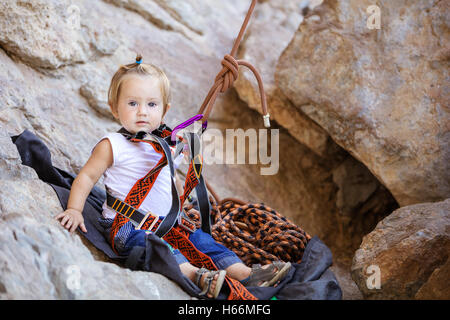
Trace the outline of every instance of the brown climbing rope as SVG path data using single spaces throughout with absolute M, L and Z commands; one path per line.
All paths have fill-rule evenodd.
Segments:
M 300 263 L 306 246 L 312 237 L 301 228 L 293 223 L 273 209 L 261 203 L 251 204 L 235 198 L 227 198 L 216 202 L 217 195 L 208 184 L 209 191 L 214 197 L 210 197 L 212 223 L 211 234 L 216 241 L 222 244 L 237 254 L 247 266 L 257 263 L 264 265 L 279 260 Z M 183 206 L 189 218 L 195 222 L 197 228 L 201 228 L 200 213 L 191 205 Z
M 224 92 L 233 86 L 234 81 L 238 78 L 239 70 L 239 66 L 242 65 L 250 69 L 256 77 L 258 84 L 260 93 L 262 108 L 264 123 L 265 127 L 270 127 L 269 114 L 267 111 L 267 107 L 266 98 L 261 77 L 257 70 L 249 62 L 242 60 L 236 60 L 235 56 L 253 11 L 256 4 L 257 0 L 252 0 L 251 4 L 232 49 L 230 54 L 226 54 L 221 62 L 222 66 L 221 70 L 217 75 L 213 84 L 199 110 L 197 114 L 203 114 L 202 123 L 204 123 L 208 118 L 213 106 L 219 92 Z
M 273 209 L 261 203 L 255 204 L 240 204 L 231 199 L 225 199 L 217 208 L 215 217 L 216 219 L 212 229 L 212 235 L 216 241 L 220 242 L 229 248 L 237 254 L 245 264 L 249 266 L 256 263 L 265 264 L 278 260 L 300 263 L 306 246 L 311 237 L 306 232 Z

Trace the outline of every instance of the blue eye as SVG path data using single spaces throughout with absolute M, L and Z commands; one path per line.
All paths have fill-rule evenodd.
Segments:
M 156 103 L 152 102 L 151 101 L 148 105 L 151 107 L 155 107 L 158 105 Z
M 132 101 L 127 104 L 133 107 L 136 106 L 136 102 L 134 101 Z

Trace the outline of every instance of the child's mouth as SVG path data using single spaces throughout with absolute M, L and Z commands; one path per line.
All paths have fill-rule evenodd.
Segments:
M 138 125 L 146 125 L 149 123 L 145 121 L 139 121 L 135 123 Z

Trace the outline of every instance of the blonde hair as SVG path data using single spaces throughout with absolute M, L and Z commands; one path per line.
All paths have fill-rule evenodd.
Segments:
M 131 64 L 123 65 L 118 69 L 112 78 L 108 92 L 108 104 L 111 106 L 112 110 L 117 110 L 118 99 L 120 92 L 120 87 L 123 81 L 125 75 L 132 74 L 152 76 L 159 80 L 160 85 L 161 89 L 161 93 L 163 98 L 163 113 L 167 112 L 167 106 L 170 100 L 170 82 L 163 70 L 156 66 L 152 64 L 142 63 L 142 57 L 139 53 L 136 57 L 136 62 Z

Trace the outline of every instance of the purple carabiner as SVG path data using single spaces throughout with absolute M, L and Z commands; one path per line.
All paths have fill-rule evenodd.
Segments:
M 192 124 L 194 122 L 199 120 L 203 118 L 203 114 L 197 114 L 186 121 L 176 126 L 172 131 L 171 136 L 171 140 L 174 141 L 176 140 L 176 133 L 181 130 Z M 202 126 L 203 128 L 203 123 Z

